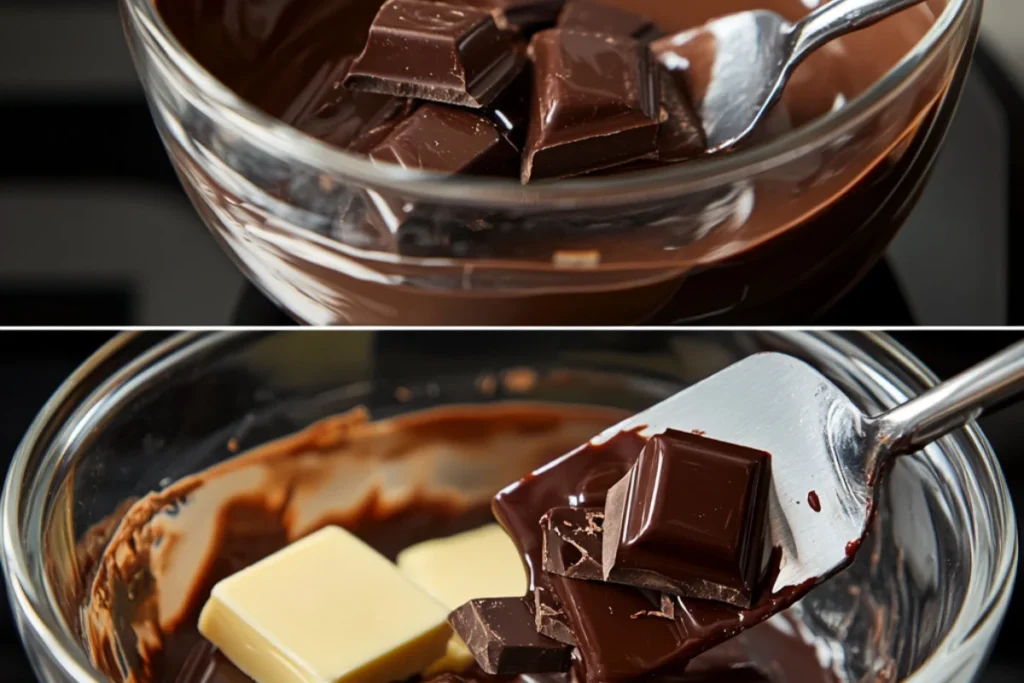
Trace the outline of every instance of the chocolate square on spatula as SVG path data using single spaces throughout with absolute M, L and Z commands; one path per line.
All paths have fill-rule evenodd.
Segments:
M 533 108 L 522 169 L 522 181 L 570 177 L 657 155 L 659 81 L 652 56 L 644 45 L 632 39 L 558 29 L 552 29 L 535 34 L 529 47 L 535 67 Z
M 770 488 L 770 457 L 769 453 L 670 429 L 650 439 L 629 474 L 610 489 L 606 500 L 602 557 L 604 576 L 614 581 L 684 596 L 725 602 L 742 607 L 750 607 L 764 568 L 768 499 Z
M 381 8 L 371 26 L 365 47 L 351 68 L 345 80 L 345 86 L 354 89 L 478 108 L 486 106 L 513 80 L 525 64 L 525 53 L 513 32 L 500 30 L 490 11 L 471 7 L 459 7 L 427 0 L 388 0 Z
M 571 648 L 546 637 L 536 631 L 533 615 L 525 599 L 520 597 L 473 599 L 452 612 L 448 618 L 449 623 L 466 644 L 477 663 L 486 673 L 494 675 L 511 675 L 567 671 L 571 662 Z

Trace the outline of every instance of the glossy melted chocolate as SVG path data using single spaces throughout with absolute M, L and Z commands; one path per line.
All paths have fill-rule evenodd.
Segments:
M 146 683 L 245 683 L 248 679 L 200 637 L 195 628 L 198 612 L 216 581 L 329 523 L 347 526 L 389 556 L 418 541 L 478 526 L 492 520 L 487 504 L 497 489 L 552 460 L 624 417 L 618 410 L 546 404 L 509 403 L 435 409 L 371 423 L 363 410 L 323 421 L 295 435 L 235 457 L 121 508 L 88 533 L 81 552 L 94 568 L 83 598 L 81 628 L 94 664 L 113 680 Z M 718 683 L 759 682 L 836 683 L 834 673 L 818 665 L 813 644 L 804 642 L 792 626 L 781 631 L 766 623 L 694 659 L 682 677 L 668 671 L 664 680 Z M 599 504 L 604 491 L 622 476 L 643 441 L 628 433 L 604 446 L 577 450 L 600 465 L 589 468 L 573 493 L 581 504 Z M 448 674 L 433 678 L 434 683 L 529 683 L 516 677 L 492 676 L 475 667 L 457 677 Z M 550 477 L 537 477 L 536 499 L 522 501 L 529 512 L 563 499 L 567 491 L 554 486 Z M 721 628 L 715 621 L 703 621 L 706 612 L 687 615 L 687 629 Z M 567 673 L 529 678 L 534 683 L 570 683 Z M 540 540 L 527 542 L 527 559 L 540 558 Z M 387 470 L 388 480 L 378 479 L 373 473 Z M 506 503 L 516 496 L 515 490 L 501 496 Z M 521 523 L 527 516 L 517 514 L 511 524 Z M 96 562 L 97 548 L 106 547 Z
M 647 159 L 646 165 L 679 161 L 703 154 L 703 135 L 688 103 L 692 94 L 681 79 L 663 79 L 646 62 L 648 41 L 700 25 L 709 18 L 744 9 L 769 8 L 795 19 L 807 11 L 801 0 L 663 2 L 643 0 L 398 0 L 377 16 L 382 0 L 156 0 L 163 16 L 180 41 L 213 74 L 268 113 L 334 145 L 364 154 L 371 147 L 355 133 L 379 129 L 382 122 L 396 123 L 407 106 L 423 99 L 478 108 L 487 106 L 506 89 L 523 67 L 525 45 L 533 32 L 556 25 L 562 30 L 624 41 L 635 40 L 642 60 L 621 59 L 624 68 L 615 70 L 615 55 L 594 56 L 591 48 L 568 50 L 559 61 L 549 57 L 559 51 L 549 49 L 525 70 L 558 68 L 553 82 L 577 88 L 563 101 L 553 101 L 550 86 L 536 88 L 532 107 L 561 112 L 560 122 L 534 111 L 532 140 L 523 151 L 522 181 L 586 174 L 622 164 L 624 170 L 634 170 L 631 160 Z M 822 115 L 872 79 L 884 71 L 873 55 L 856 54 L 856 59 L 836 59 L 842 49 L 838 44 L 811 57 L 786 93 L 783 118 L 796 126 Z M 568 125 L 575 96 L 594 114 L 590 132 Z M 622 122 L 601 120 L 600 108 L 621 108 L 633 114 Z M 706 64 L 694 63 L 687 66 L 699 82 L 713 59 L 713 48 Z M 481 173 L 480 169 L 422 166 L 440 172 Z M 652 135 L 661 121 L 666 124 L 657 150 Z M 488 169 L 486 175 L 519 175 Z M 530 51 L 539 50 L 535 36 Z M 432 144 L 425 136 L 419 144 Z
M 599 445 L 589 443 L 503 490 L 495 498 L 493 512 L 520 549 L 529 575 L 530 587 L 540 601 L 547 600 L 554 619 L 563 619 L 575 637 L 579 655 L 575 671 L 588 683 L 631 680 L 645 676 L 673 676 L 695 657 L 795 603 L 813 587 L 815 580 L 774 594 L 764 590 L 749 609 L 740 609 L 724 603 L 679 597 L 674 619 L 636 618 L 638 614 L 659 609 L 658 596 L 629 586 L 571 579 L 543 571 L 544 528 L 537 522 L 552 508 L 566 506 L 600 508 L 605 504 L 607 491 L 629 472 L 647 441 L 635 433 L 624 432 Z M 770 561 L 766 585 L 771 585 L 780 557 L 776 554 Z

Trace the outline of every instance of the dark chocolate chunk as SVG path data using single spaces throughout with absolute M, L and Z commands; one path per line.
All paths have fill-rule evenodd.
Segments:
M 448 4 L 469 6 L 487 10 L 492 13 L 498 26 L 502 28 L 527 28 L 538 25 L 555 24 L 566 0 L 442 0 Z
M 469 601 L 451 613 L 448 618 L 449 623 L 466 644 L 479 666 L 488 674 L 513 675 L 519 674 L 559 672 L 568 670 L 571 663 L 571 648 L 542 635 L 535 630 L 533 614 L 524 598 L 486 598 Z
M 667 70 L 661 68 L 661 120 L 658 135 L 658 155 L 660 161 L 669 163 L 682 161 L 703 155 L 707 149 L 707 142 L 703 127 L 687 96 L 678 86 L 676 81 Z
M 633 38 L 642 41 L 649 41 L 659 36 L 660 32 L 652 20 L 615 4 L 598 0 L 568 0 L 558 20 L 557 27 L 572 30 Z
M 414 113 L 396 126 L 369 154 L 373 161 L 397 164 L 405 168 L 427 170 L 453 174 L 458 173 L 505 176 L 513 176 L 519 159 L 518 151 L 494 126 L 487 118 L 469 110 L 429 103 L 419 107 Z
M 553 29 L 535 34 L 530 49 L 534 64 L 534 101 L 522 170 L 522 181 L 568 177 L 656 156 L 659 112 L 657 105 L 659 85 L 654 63 L 646 47 L 631 39 Z
M 635 657 L 631 668 L 640 671 L 676 671 L 691 659 L 792 605 L 827 576 L 775 592 L 762 591 L 754 606 L 745 610 L 724 603 L 688 598 L 675 598 L 673 622 L 663 618 L 635 619 L 631 616 L 656 604 L 651 595 L 633 587 L 599 582 L 568 579 L 543 571 L 543 530 L 537 522 L 549 509 L 562 506 L 600 507 L 604 505 L 609 487 L 624 476 L 636 461 L 646 440 L 633 432 L 623 432 L 600 444 L 588 443 L 501 491 L 494 499 L 492 506 L 494 514 L 527 560 L 531 589 L 551 589 L 557 584 L 561 591 L 573 591 L 573 587 L 584 587 L 584 593 L 572 593 L 572 609 L 562 601 L 559 605 L 569 626 L 578 637 L 587 622 L 605 619 L 608 633 L 629 634 L 638 623 L 646 629 L 664 629 L 654 640 L 671 651 L 636 650 L 644 656 Z M 630 651 L 633 642 L 631 638 L 587 639 L 604 643 L 604 649 L 580 646 L 575 666 L 580 681 L 598 683 L 603 669 L 621 669 L 618 664 Z M 772 555 L 764 585 L 771 586 L 782 558 L 777 549 Z M 608 611 L 608 604 L 615 601 L 626 601 L 628 609 Z M 606 517 L 604 533 L 608 533 Z
M 350 56 L 342 59 L 332 66 L 325 66 L 306 87 L 282 116 L 282 120 L 310 135 L 341 148 L 365 152 L 382 139 L 413 107 L 411 100 L 375 93 L 352 90 L 344 86 L 343 82 L 354 59 Z
M 764 568 L 768 498 L 770 490 L 770 455 L 765 452 L 688 433 L 670 430 L 649 440 L 631 471 L 608 492 L 603 547 L 604 576 L 631 585 L 700 599 L 722 601 L 742 607 L 751 606 Z
M 576 642 L 557 596 L 549 586 L 536 586 L 533 591 L 535 624 L 536 630 L 547 637 L 568 645 L 574 646 Z
M 476 108 L 486 106 L 518 75 L 525 62 L 525 55 L 513 32 L 499 29 L 489 11 L 471 7 L 457 7 L 427 0 L 388 0 L 381 8 L 371 27 L 365 47 L 351 68 L 344 83 L 349 88 L 405 97 L 411 97 Z
M 544 532 L 543 547 L 544 567 L 546 571 L 570 578 L 594 580 L 603 580 L 602 562 L 601 557 L 603 535 L 601 525 L 605 516 L 602 508 L 557 507 L 547 512 L 541 521 Z

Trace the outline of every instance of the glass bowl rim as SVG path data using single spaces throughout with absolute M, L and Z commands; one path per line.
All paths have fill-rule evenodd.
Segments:
M 424 200 L 496 208 L 569 208 L 627 203 L 677 195 L 735 182 L 776 167 L 831 142 L 879 111 L 911 84 L 913 74 L 925 64 L 935 48 L 966 16 L 977 22 L 983 0 L 950 0 L 929 30 L 900 61 L 869 88 L 837 110 L 765 144 L 718 157 L 696 160 L 660 169 L 606 177 L 574 179 L 525 185 L 513 181 L 409 170 L 391 165 L 377 165 L 365 158 L 331 146 L 301 132 L 247 103 L 197 62 L 171 32 L 156 9 L 155 0 L 119 0 L 124 21 L 138 29 L 149 46 L 196 90 L 196 96 L 189 96 L 190 103 L 233 134 L 285 159 L 295 159 L 334 177 L 372 187 L 382 188 Z
M 23 542 L 21 519 L 22 496 L 39 494 L 23 487 L 34 482 L 39 473 L 56 466 L 64 451 L 53 447 L 56 442 L 66 446 L 73 440 L 76 424 L 70 420 L 47 432 L 63 405 L 87 377 L 142 335 L 140 331 L 121 332 L 94 352 L 65 380 L 37 414 L 15 452 L 4 486 L 0 507 L 2 530 L 4 581 L 21 631 L 29 627 L 65 674 L 82 683 L 104 683 L 104 678 L 92 665 L 80 644 L 67 630 L 65 622 L 53 611 L 51 594 L 37 581 Z M 964 649 L 991 619 L 1002 614 L 1010 597 L 1018 562 L 1018 542 L 1014 510 L 1003 472 L 989 442 L 975 421 L 945 438 L 964 437 L 980 458 L 982 467 L 989 472 L 999 495 L 995 503 L 1004 525 L 1003 536 L 993 544 L 996 562 L 992 585 L 980 596 L 975 582 L 969 582 L 963 602 L 952 624 L 922 664 L 904 679 L 904 683 L 930 683 L 949 665 L 941 655 Z M 180 352 L 219 346 L 248 332 L 244 331 L 193 331 L 178 333 L 155 342 L 112 371 L 77 403 L 69 416 L 79 419 L 101 409 L 111 396 L 137 380 L 134 370 L 167 370 Z M 783 330 L 767 331 L 737 330 L 742 333 L 772 337 L 789 342 L 802 349 L 815 348 L 832 356 L 847 359 L 847 363 L 862 372 L 857 378 L 869 384 L 871 389 L 906 392 L 904 381 L 861 346 L 835 332 Z M 884 332 L 864 331 L 856 333 L 924 390 L 938 382 L 938 378 L 915 356 Z M 29 472 L 30 459 L 45 437 L 47 449 L 35 472 Z M 864 364 L 885 382 L 864 373 Z

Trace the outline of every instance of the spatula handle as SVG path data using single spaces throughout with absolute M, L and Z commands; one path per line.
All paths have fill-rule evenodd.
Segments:
M 912 452 L 980 416 L 985 409 L 1002 402 L 1020 398 L 1024 389 L 1024 341 L 1014 344 L 975 366 L 936 386 L 910 401 L 879 416 L 873 422 L 877 430 L 875 435 L 884 451 L 897 455 Z

